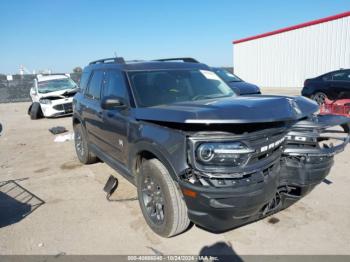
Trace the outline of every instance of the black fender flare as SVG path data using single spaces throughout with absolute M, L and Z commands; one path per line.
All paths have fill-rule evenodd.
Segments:
M 77 122 L 78 122 L 84 126 L 85 129 L 85 125 L 84 122 L 80 116 L 76 114 L 73 114 L 72 117 L 72 123 L 73 127 L 76 123 Z
M 83 120 L 79 115 L 75 114 L 74 113 L 72 117 L 72 121 L 73 131 L 74 129 L 74 125 L 78 123 L 77 122 L 82 125 L 82 131 L 83 131 L 85 135 L 87 140 L 89 140 L 89 137 L 88 132 L 86 128 L 85 121 L 83 121 Z
M 169 172 L 170 175 L 175 182 L 178 182 L 179 178 L 178 173 L 175 168 L 174 166 L 166 155 L 167 155 L 166 151 L 162 150 L 162 146 L 148 141 L 141 141 L 134 144 L 134 145 L 129 153 L 129 158 L 128 163 L 130 170 L 134 170 L 135 164 L 136 166 L 137 157 L 141 152 L 146 151 L 154 155 L 158 160 L 162 162 Z

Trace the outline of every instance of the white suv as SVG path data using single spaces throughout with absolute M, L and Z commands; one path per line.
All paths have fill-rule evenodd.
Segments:
M 78 90 L 78 86 L 68 75 L 62 74 L 52 74 L 50 75 L 37 75 L 34 81 L 34 85 L 30 91 L 30 95 L 32 100 L 32 104 L 28 111 L 32 119 L 37 119 L 41 117 L 53 117 L 65 115 L 72 114 L 72 103 L 73 97 Z

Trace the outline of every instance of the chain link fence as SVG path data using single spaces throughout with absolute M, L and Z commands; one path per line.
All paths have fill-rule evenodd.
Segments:
M 33 86 L 34 82 L 35 75 L 30 74 L 24 75 L 12 75 L 12 80 L 8 80 L 6 75 L 0 75 L 0 103 L 22 102 L 26 102 L 31 101 L 29 93 L 32 86 Z M 72 73 L 70 75 L 73 80 L 79 85 L 81 73 Z

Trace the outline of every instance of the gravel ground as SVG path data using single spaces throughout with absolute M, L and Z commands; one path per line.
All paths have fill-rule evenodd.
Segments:
M 273 216 L 246 226 L 220 234 L 213 234 L 194 226 L 181 235 L 168 239 L 161 238 L 152 232 L 145 223 L 138 205 L 135 188 L 120 176 L 119 188 L 112 198 L 119 201 L 108 202 L 102 189 L 109 175 L 115 172 L 105 164 L 99 163 L 83 167 L 77 160 L 72 141 L 58 143 L 54 142 L 55 136 L 48 132 L 49 127 L 61 125 L 72 131 L 70 117 L 52 119 L 30 120 L 26 113 L 29 103 L 15 103 L 13 104 L 0 104 L 0 121 L 4 127 L 4 132 L 0 139 L 0 182 L 0 218 L 0 254 L 151 254 L 199 254 L 202 248 L 222 241 L 230 245 L 238 255 L 255 254 L 350 254 L 350 204 L 349 149 L 336 157 L 336 162 L 328 178 L 332 184 L 322 183 L 309 195 L 292 207 Z M 278 93 L 275 89 L 268 93 Z M 5 184 L 9 180 L 16 180 Z

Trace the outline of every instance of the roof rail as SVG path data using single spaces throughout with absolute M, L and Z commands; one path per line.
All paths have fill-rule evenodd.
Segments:
M 190 57 L 181 57 L 179 58 L 174 58 L 158 59 L 152 61 L 156 61 L 180 61 L 194 63 L 198 63 L 200 62 L 195 59 Z
M 116 57 L 112 58 L 107 58 L 94 61 L 93 61 L 89 63 L 90 65 L 95 64 L 106 63 L 110 63 L 125 64 L 125 61 L 123 57 Z
M 135 60 L 127 60 L 124 62 L 129 63 L 134 63 L 141 62 L 145 62 L 145 60 L 137 59 L 133 59 Z

